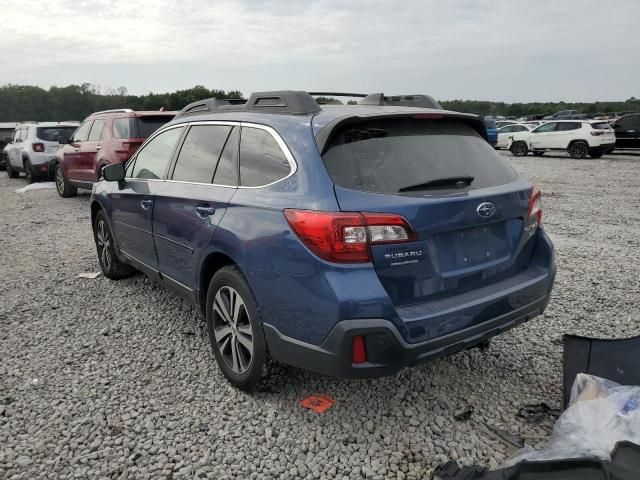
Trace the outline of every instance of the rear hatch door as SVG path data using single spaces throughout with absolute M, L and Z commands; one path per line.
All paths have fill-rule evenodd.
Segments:
M 452 118 L 443 115 L 432 118 L 423 116 L 371 119 L 345 125 L 334 132 L 323 153 L 323 160 L 335 184 L 335 193 L 342 211 L 394 213 L 402 215 L 416 232 L 416 242 L 372 246 L 372 256 L 376 272 L 394 304 L 400 306 L 424 302 L 439 296 L 460 293 L 491 281 L 497 281 L 527 265 L 517 261 L 531 230 L 527 215 L 532 186 L 529 182 L 522 180 L 511 166 L 498 155 L 481 134 L 484 126 L 480 120 Z

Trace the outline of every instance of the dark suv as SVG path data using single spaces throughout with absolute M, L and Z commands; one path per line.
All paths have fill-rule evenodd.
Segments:
M 611 127 L 614 129 L 616 140 L 616 147 L 625 149 L 628 148 L 640 148 L 640 113 L 635 113 L 622 116 L 611 123 Z
M 135 112 L 129 109 L 99 111 L 86 118 L 67 142 L 58 149 L 53 166 L 57 190 L 60 196 L 67 197 L 75 195 L 78 187 L 91 189 L 93 183 L 100 178 L 102 168 L 106 165 L 125 162 L 151 134 L 174 117 L 176 112 L 151 111 L 147 112 Z
M 106 166 L 91 198 L 91 217 L 100 265 L 107 278 L 118 279 L 140 270 L 201 308 L 207 321 L 213 353 L 224 375 L 235 385 L 249 390 L 263 380 L 271 359 L 325 374 L 347 377 L 377 377 L 485 342 L 489 338 L 540 314 L 547 306 L 556 270 L 552 245 L 542 226 L 541 193 L 502 159 L 486 141 L 486 130 L 481 117 L 438 109 L 409 107 L 379 93 L 377 105 L 319 106 L 307 92 L 279 91 L 253 94 L 243 105 L 213 99 L 189 105 L 146 141 L 128 163 Z

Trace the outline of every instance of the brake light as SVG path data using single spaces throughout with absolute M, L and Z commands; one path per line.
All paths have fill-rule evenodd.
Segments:
M 529 208 L 528 215 L 529 217 L 536 216 L 538 225 L 542 224 L 542 214 L 543 216 L 541 197 L 541 192 L 535 185 L 532 190 L 531 196 L 529 202 Z
M 593 130 L 589 133 L 593 136 L 599 136 L 604 134 L 606 132 L 603 130 Z
M 416 236 L 412 228 L 402 216 L 393 214 L 349 212 L 332 212 L 286 209 L 284 215 L 298 237 L 310 250 L 320 257 L 328 261 L 340 263 L 359 263 L 371 261 L 369 246 L 380 244 L 401 243 L 415 240 Z
M 43 143 L 33 143 L 32 146 L 33 151 L 35 152 L 39 152 L 41 153 L 45 151 L 45 147 Z

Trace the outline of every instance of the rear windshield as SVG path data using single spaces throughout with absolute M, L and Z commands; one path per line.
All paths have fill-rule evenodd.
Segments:
M 61 138 L 64 144 L 70 138 L 77 128 L 78 127 L 38 127 L 37 130 L 37 138 L 38 138 L 44 141 L 57 142 Z
M 600 123 L 592 123 L 591 125 L 593 129 L 604 130 L 610 129 L 611 128 L 609 124 L 610 123 L 604 122 Z
M 162 126 L 171 120 L 172 120 L 173 116 L 167 115 L 160 116 L 146 116 L 136 117 L 137 131 L 137 136 L 140 138 L 147 138 Z
M 474 177 L 468 188 L 473 189 L 485 188 L 509 183 L 518 178 L 515 170 L 497 154 L 493 148 L 470 126 L 462 122 L 452 120 L 397 119 L 382 119 L 347 125 L 334 137 L 322 158 L 333 181 L 341 187 L 378 193 L 400 193 L 401 189 L 418 184 L 437 181 L 448 178 Z
M 496 128 L 496 124 L 494 120 L 492 119 L 485 118 L 484 121 L 486 128 Z

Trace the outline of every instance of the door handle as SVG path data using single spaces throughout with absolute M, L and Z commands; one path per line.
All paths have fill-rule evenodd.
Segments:
M 79 152 L 80 150 L 81 149 L 76 147 L 75 150 L 75 152 Z
M 215 213 L 215 208 L 208 206 L 196 206 L 195 208 L 195 212 L 197 216 L 203 219 L 207 218 Z
M 148 199 L 143 199 L 145 200 L 141 200 L 140 204 L 143 210 L 147 211 L 148 210 L 151 208 L 153 201 L 154 200 Z
M 97 145 L 96 148 L 96 150 L 100 150 L 102 148 L 101 145 Z

